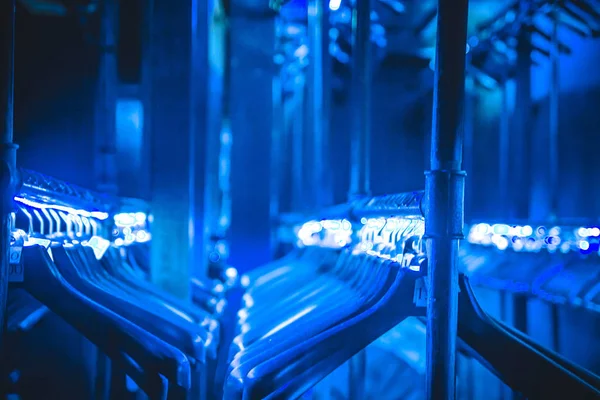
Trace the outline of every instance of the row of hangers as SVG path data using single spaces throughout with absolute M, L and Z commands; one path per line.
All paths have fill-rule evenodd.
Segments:
M 342 248 L 320 247 L 318 242 L 308 247 L 299 247 L 283 258 L 253 271 L 244 278 L 246 285 L 243 304 L 238 316 L 238 335 L 231 346 L 227 378 L 224 389 L 225 399 L 293 399 L 299 397 L 363 349 L 409 317 L 424 317 L 426 312 L 427 274 L 427 261 L 424 253 L 422 219 L 398 219 L 392 224 L 384 223 L 362 231 L 362 236 Z M 600 378 L 576 366 L 485 313 L 479 305 L 467 277 L 461 273 L 460 281 L 458 338 L 460 347 L 487 366 L 512 389 L 530 399 L 554 399 L 557 393 L 569 393 L 570 398 L 592 399 L 600 397 Z
M 113 226 L 107 216 L 94 214 L 50 204 L 36 204 L 26 201 L 16 201 L 11 250 L 19 255 L 21 277 L 13 280 L 10 289 L 26 292 L 77 330 L 111 360 L 113 367 L 130 377 L 151 399 L 205 399 L 208 395 L 207 369 L 214 368 L 220 336 L 219 318 L 224 308 L 223 292 L 216 284 L 196 279 L 191 282 L 194 303 L 184 301 L 160 289 L 145 279 L 148 267 L 123 254 L 127 252 L 108 241 Z

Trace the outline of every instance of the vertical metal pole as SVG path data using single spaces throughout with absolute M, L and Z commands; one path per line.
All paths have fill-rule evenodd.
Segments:
M 458 308 L 458 259 L 459 239 L 463 238 L 465 173 L 462 169 L 464 103 L 465 99 L 465 56 L 469 0 L 438 0 L 436 63 L 434 82 L 433 127 L 431 138 L 431 169 L 426 174 L 426 210 L 425 231 L 427 240 L 429 284 L 427 318 L 427 398 L 434 400 L 454 399 L 456 395 L 455 363 Z
M 350 174 L 350 184 L 349 197 L 350 201 L 369 195 L 371 191 L 370 184 L 371 117 L 372 56 L 370 35 L 371 31 L 371 0 L 356 0 L 352 15 L 352 70 L 351 93 L 352 104 L 351 109 L 353 120 L 351 141 Z M 362 350 L 349 361 L 349 400 L 357 400 L 365 398 L 365 387 L 367 356 L 366 351 Z
M 306 195 L 304 185 L 305 180 L 304 161 L 304 122 L 304 118 L 293 118 L 292 123 L 292 146 L 293 150 L 292 157 L 292 208 L 294 212 L 304 211 Z M 290 108 L 295 109 L 303 110 L 304 98 L 304 82 L 297 85 L 293 103 L 290 100 Z
M 551 81 L 549 99 L 549 156 L 548 160 L 549 164 L 549 179 L 550 213 L 549 217 L 554 220 L 558 215 L 558 192 L 559 166 L 559 135 L 560 85 L 560 77 L 559 22 L 558 6 L 555 6 L 553 25 L 551 49 Z M 551 334 L 553 342 L 553 347 L 556 352 L 560 351 L 560 317 L 559 306 L 556 304 L 551 304 Z
M 16 153 L 18 146 L 13 143 L 14 95 L 14 46 L 15 24 L 15 10 L 16 4 L 15 0 L 3 0 L 0 4 L 0 24 L 2 31 L 2 54 L 0 62 L 1 67 L 0 74 L 1 85 L 0 100 L 0 129 L 2 129 L 1 155 L 2 159 L 1 170 L 2 196 L 0 206 L 1 227 L 0 250 L 0 350 L 2 346 L 2 338 L 5 318 L 9 273 L 10 268 L 9 261 L 11 221 L 10 214 L 12 209 L 13 199 L 17 184 L 18 178 L 16 167 Z
M 551 49 L 551 81 L 549 97 L 549 155 L 548 159 L 549 167 L 549 182 L 550 210 L 550 218 L 556 217 L 557 211 L 557 196 L 558 174 L 559 159 L 558 150 L 559 122 L 559 107 L 560 85 L 559 67 L 560 57 L 558 37 L 559 21 L 558 23 L 559 16 L 557 11 L 554 16 Z
M 271 226 L 264 221 L 269 221 L 270 215 L 269 201 L 271 196 L 270 191 L 271 150 L 273 108 L 269 101 L 259 101 L 255 99 L 271 99 L 273 82 L 275 45 L 275 19 L 269 16 L 264 18 L 252 18 L 242 12 L 244 1 L 238 3 L 234 1 L 231 7 L 231 15 L 229 20 L 231 47 L 229 101 L 233 145 L 231 151 L 231 196 L 232 206 L 230 234 L 230 262 L 238 268 L 241 274 L 256 266 L 264 264 L 271 260 Z M 260 40 L 261 46 L 255 46 L 256 41 L 248 41 L 249 36 Z
M 527 219 L 529 215 L 530 192 L 529 175 L 525 171 L 530 171 L 530 162 L 529 143 L 531 136 L 530 130 L 531 100 L 531 54 L 532 50 L 530 30 L 524 28 L 518 33 L 517 41 L 516 91 L 513 118 L 513 123 L 510 130 L 511 134 L 510 141 L 510 156 L 509 175 L 511 179 L 509 208 L 510 218 L 517 220 Z M 527 2 L 521 2 L 522 12 L 527 12 L 529 6 Z
M 117 77 L 117 69 L 115 28 L 118 4 L 113 0 L 103 1 L 101 21 L 101 37 L 102 49 L 96 99 L 95 132 L 96 157 L 95 161 L 96 177 L 96 185 L 99 191 L 115 194 L 118 192 L 117 179 L 117 150 L 116 123 Z
M 275 221 L 281 210 L 282 169 L 284 168 L 282 157 L 284 150 L 284 138 L 285 134 L 284 121 L 282 74 L 278 64 L 277 70 L 273 77 L 272 92 L 273 119 L 271 140 L 272 144 L 271 151 L 271 174 L 270 178 L 271 182 L 270 191 L 271 194 L 269 203 L 270 207 L 270 221 Z M 271 232 L 271 243 L 273 255 L 275 255 L 277 239 L 277 229 L 274 227 Z
M 370 0 L 358 0 L 353 10 L 352 19 L 353 42 L 352 51 L 352 84 L 351 88 L 353 121 L 351 143 L 351 154 L 350 199 L 370 195 L 370 151 L 371 143 L 370 139 L 371 129 L 371 77 L 372 57 L 370 35 L 370 21 L 371 5 Z
M 522 171 L 530 171 L 530 147 L 529 143 L 531 136 L 530 128 L 531 100 L 531 56 L 532 50 L 530 29 L 523 27 L 518 34 L 517 41 L 517 54 L 515 99 L 512 125 L 510 131 L 510 156 L 509 175 L 511 179 L 509 198 L 510 219 L 525 220 L 532 216 L 529 214 L 530 208 L 529 184 L 530 180 L 528 174 Z M 519 294 L 512 296 L 513 327 L 527 334 L 528 316 L 528 302 L 526 297 Z M 520 2 L 521 13 L 527 13 L 529 8 L 528 2 Z M 518 393 L 513 393 L 513 398 L 519 398 Z
M 189 298 L 189 283 L 191 270 L 203 264 L 203 259 L 198 259 L 204 236 L 203 202 L 205 197 L 201 194 L 205 186 L 205 160 L 206 143 L 205 139 L 207 106 L 207 39 L 208 35 L 207 2 L 202 0 L 190 0 L 175 2 L 164 0 L 153 0 L 150 13 L 151 66 L 150 71 L 151 86 L 149 115 L 151 131 L 151 204 L 153 216 L 152 228 L 151 267 L 153 281 L 166 290 L 184 299 Z
M 327 166 L 328 136 L 327 127 L 328 111 L 326 101 L 326 94 L 329 90 L 328 81 L 330 71 L 327 69 L 329 54 L 328 14 L 329 8 L 323 0 L 309 0 L 308 7 L 308 32 L 310 61 L 309 66 L 307 88 L 307 110 L 310 145 L 311 175 L 308 183 L 313 186 L 311 197 L 315 199 L 312 205 L 315 209 L 328 205 L 331 196 L 329 192 L 327 175 L 329 170 Z
M 200 93 L 197 101 L 198 113 L 206 115 L 206 121 L 200 120 L 200 130 L 204 122 L 204 136 L 198 132 L 194 133 L 197 137 L 197 169 L 196 174 L 202 174 L 204 185 L 193 185 L 197 204 L 197 213 L 203 216 L 194 229 L 197 242 L 194 247 L 196 253 L 195 258 L 198 265 L 192 272 L 196 277 L 208 276 L 209 255 L 214 249 L 214 239 L 225 236 L 226 228 L 222 229 L 220 220 L 223 195 L 220 182 L 221 156 L 225 154 L 230 144 L 230 132 L 223 132 L 223 107 L 226 43 L 226 29 L 224 11 L 215 0 L 207 0 L 197 4 L 198 10 L 196 14 L 195 45 L 194 70 L 201 74 L 193 76 L 194 81 L 206 80 L 206 84 L 201 84 L 200 88 L 205 88 L 206 92 Z M 229 167 L 222 171 L 228 174 Z M 206 77 L 202 76 L 202 71 L 206 71 Z
M 510 144 L 510 114 L 508 97 L 509 95 L 506 81 L 501 87 L 502 93 L 502 106 L 500 118 L 499 147 L 499 185 L 501 204 L 503 205 L 507 205 L 509 201 L 509 178 L 510 152 L 509 148 Z
M 467 171 L 465 197 L 465 212 L 470 212 L 472 205 L 472 186 L 471 184 L 472 180 L 471 171 L 473 170 L 474 150 L 474 134 L 475 102 L 476 90 L 474 81 L 471 77 L 467 76 L 465 85 L 466 87 L 464 116 L 464 170 Z

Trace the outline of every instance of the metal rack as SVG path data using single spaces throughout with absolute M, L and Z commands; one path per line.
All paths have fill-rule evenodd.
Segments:
M 89 211 L 114 212 L 119 208 L 120 201 L 117 197 L 104 194 L 80 187 L 35 171 L 20 168 L 19 172 L 21 179 L 21 185 L 16 195 L 25 198 L 42 203 L 49 203 L 64 206 L 83 208 Z

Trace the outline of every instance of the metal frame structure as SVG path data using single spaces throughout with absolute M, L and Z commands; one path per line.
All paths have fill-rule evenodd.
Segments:
M 13 197 L 18 184 L 18 175 L 16 167 L 16 153 L 18 146 L 13 143 L 14 93 L 14 70 L 15 16 L 16 0 L 6 0 L 1 3 L 0 10 L 0 24 L 2 31 L 2 57 L 0 75 L 0 117 L 0 126 L 2 137 L 0 156 L 2 160 L 1 170 L 2 174 L 1 178 L 0 219 L 1 217 L 0 250 L 0 322 L 0 349 L 2 346 L 2 337 L 5 317 L 9 272 L 10 231 L 11 221 L 10 214 L 12 207 Z
M 352 90 L 355 115 L 352 139 L 352 166 L 350 200 L 348 204 L 323 210 L 314 215 L 321 219 L 339 219 L 344 218 L 355 221 L 371 216 L 425 215 L 428 258 L 428 273 L 427 386 L 429 399 L 453 399 L 455 395 L 455 370 L 458 305 L 458 241 L 463 238 L 465 173 L 462 169 L 463 131 L 464 114 L 468 0 L 462 0 L 458 3 L 447 0 L 438 0 L 438 29 L 434 92 L 433 127 L 431 142 L 431 168 L 426 174 L 426 191 L 399 195 L 391 195 L 372 198 L 367 197 L 369 192 L 370 80 L 369 36 L 370 10 L 369 1 L 358 2 L 353 12 L 354 56 Z M 364 389 L 358 384 L 365 365 L 364 355 L 359 354 L 350 364 L 350 398 L 359 398 Z M 288 223 L 306 221 L 307 215 L 286 215 L 279 222 Z
M 119 209 L 119 199 L 115 196 L 110 195 L 90 190 L 43 174 L 35 171 L 19 168 L 20 182 L 21 186 L 16 194 L 34 201 L 44 202 L 51 201 L 53 204 L 66 206 L 83 208 L 89 211 L 113 212 Z

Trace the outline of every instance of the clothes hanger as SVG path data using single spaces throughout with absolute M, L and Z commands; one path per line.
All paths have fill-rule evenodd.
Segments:
M 254 364 L 260 360 L 273 354 L 276 351 L 272 344 L 281 344 L 277 348 L 279 349 L 291 346 L 298 342 L 313 336 L 325 330 L 335 323 L 357 312 L 364 304 L 359 296 L 354 295 L 344 302 L 342 307 L 337 306 L 340 302 L 330 304 L 331 307 L 323 309 L 318 313 L 314 315 L 307 315 L 304 321 L 300 320 L 285 322 L 253 343 L 245 344 L 243 349 L 236 352 L 231 361 L 229 369 L 231 374 L 234 369 Z
M 286 349 L 278 349 L 281 353 L 254 366 L 250 364 L 233 372 L 227 389 L 232 398 L 252 398 L 265 398 L 295 376 L 303 373 L 307 366 L 314 365 L 338 352 L 344 355 L 336 358 L 336 365 L 328 365 L 329 370 L 334 370 L 380 336 L 409 316 L 418 315 L 423 311 L 416 308 L 413 302 L 413 294 L 416 280 L 422 275 L 407 268 L 400 268 L 398 263 L 387 261 L 385 266 L 396 271 L 390 288 L 374 306 L 355 316 L 311 338 Z M 320 370 L 321 376 L 311 376 L 318 381 L 325 377 L 329 372 Z
M 262 301 L 275 296 L 275 294 L 282 294 L 283 301 L 295 305 L 296 299 L 289 295 L 290 287 L 293 287 L 295 296 L 300 298 L 309 293 L 313 293 L 322 289 L 321 281 L 331 278 L 323 275 L 324 271 L 334 270 L 336 265 L 345 265 L 339 261 L 342 249 L 336 249 L 313 247 L 308 247 L 302 252 L 297 252 L 298 257 L 294 259 L 285 257 L 285 262 L 278 263 L 278 268 L 273 268 L 265 275 L 255 280 L 244 295 L 246 299 L 251 298 L 256 306 L 252 311 L 256 315 L 261 311 L 267 314 L 272 314 L 273 310 L 268 301 Z M 300 284 L 304 281 L 318 279 L 320 282 L 312 282 L 310 286 Z
M 333 301 L 336 296 L 340 296 L 340 289 L 348 296 L 352 295 L 352 288 L 347 285 L 342 285 L 330 274 L 323 274 L 318 270 L 322 267 L 321 260 L 318 259 L 311 263 L 305 262 L 306 265 L 297 264 L 292 267 L 303 271 L 299 274 L 289 273 L 294 278 L 286 280 L 287 284 L 280 282 L 279 296 L 282 300 L 278 302 L 276 307 L 265 307 L 264 305 L 269 303 L 260 301 L 261 295 L 256 301 L 264 306 L 247 309 L 246 318 L 240 318 L 241 327 L 250 330 L 253 323 L 264 331 L 270 331 L 273 327 L 271 323 L 278 324 L 288 316 L 306 308 L 307 304 L 318 299 L 319 304 L 327 304 L 329 298 Z M 277 291 L 267 291 L 272 296 L 277 297 Z M 248 332 L 251 337 L 257 334 Z
M 140 296 L 147 295 L 150 300 L 156 300 L 159 306 L 167 305 L 166 313 L 172 312 L 176 318 L 184 315 L 188 318 L 194 318 L 185 312 L 188 311 L 195 313 L 194 317 L 205 326 L 218 333 L 218 325 L 215 320 L 182 302 L 177 301 L 175 305 L 165 300 L 168 296 L 132 280 L 127 280 L 125 274 L 120 274 L 127 269 L 127 265 L 114 257 L 110 260 L 106 260 L 110 257 L 104 257 L 100 260 L 108 261 L 102 264 L 106 269 L 102 267 L 96 260 L 93 253 L 84 247 L 80 246 L 70 246 L 70 250 L 79 256 L 79 272 L 85 272 L 86 278 L 100 285 L 114 289 L 121 294 L 126 293 L 134 298 L 130 300 L 135 302 Z M 92 231 L 92 224 L 88 222 L 86 225 L 86 219 L 79 218 L 74 220 L 80 229 L 74 235 L 83 239 L 89 238 Z M 113 275 L 107 274 L 106 270 L 113 272 Z M 85 233 L 82 229 L 86 226 Z
M 552 355 L 549 350 L 541 351 L 541 346 L 532 344 L 532 340 L 524 340 L 524 334 L 515 334 L 515 330 L 487 315 L 478 304 L 467 277 L 461 274 L 459 280 L 460 289 L 459 302 L 458 336 L 472 352 L 474 357 L 482 361 L 512 389 L 521 393 L 530 399 L 543 399 L 554 398 L 559 393 L 569 393 L 570 398 L 592 399 L 600 398 L 600 387 L 598 377 L 573 365 L 558 355 Z
M 377 275 L 367 268 L 353 267 L 353 263 L 358 262 L 364 262 L 368 257 L 364 254 L 352 256 L 349 251 L 345 253 L 346 258 L 338 258 L 338 262 L 333 267 L 330 272 L 349 284 L 341 287 L 346 289 L 351 288 L 361 290 L 361 288 L 366 288 L 375 292 L 381 290 L 368 281 L 372 278 L 377 282 Z M 389 236 L 388 241 L 378 245 L 382 249 L 390 248 L 386 252 L 391 259 L 391 253 L 395 250 L 396 246 L 389 246 L 391 238 L 395 235 L 395 238 L 401 237 L 408 230 L 412 229 L 412 222 L 408 222 L 387 230 Z M 284 300 L 279 302 L 277 308 L 280 309 L 280 305 L 291 298 L 288 302 L 294 305 L 296 310 L 301 310 L 306 306 L 298 303 L 298 298 L 303 298 L 297 294 L 304 294 L 301 288 L 301 290 L 292 295 L 283 296 Z M 312 286 L 317 287 L 312 294 L 317 295 L 322 291 L 327 288 L 327 282 L 331 276 L 320 275 L 318 279 Z M 315 266 L 319 263 L 314 263 L 309 267 L 303 268 L 303 270 L 317 270 L 320 268 Z M 332 291 L 326 290 L 327 293 L 318 300 L 327 303 L 327 296 Z M 268 315 L 274 316 L 273 306 L 268 309 Z M 306 287 L 300 282 L 294 282 L 295 287 Z M 286 287 L 282 292 L 290 293 L 290 288 Z M 345 297 L 352 298 L 352 293 L 347 293 Z M 276 316 L 272 319 L 276 321 L 282 321 Z M 335 305 L 335 299 L 330 302 Z M 264 326 L 264 321 L 260 321 L 262 326 Z M 385 280 L 379 279 L 380 283 Z
M 394 269 L 391 286 L 385 292 L 376 304 L 355 316 L 299 344 L 290 348 L 289 344 L 284 348 L 277 348 L 281 353 L 272 358 L 258 364 L 250 362 L 237 368 L 232 373 L 229 380 L 227 389 L 232 398 L 239 398 L 243 388 L 244 398 L 263 398 L 267 396 L 287 379 L 291 379 L 292 375 L 302 373 L 302 365 L 309 363 L 315 364 L 332 353 L 343 350 L 344 358 L 339 360 L 341 364 L 374 340 L 408 316 L 422 314 L 423 310 L 416 309 L 413 303 L 413 294 L 416 280 L 421 274 L 408 268 L 401 268 L 398 263 L 386 260 L 384 265 L 389 269 Z M 293 365 L 299 359 L 305 359 L 301 364 Z M 419 258 L 414 257 L 413 262 L 420 262 Z M 371 262 L 375 263 L 377 259 L 373 257 Z
M 53 245 L 52 250 L 56 266 L 65 279 L 73 286 L 91 299 L 105 306 L 118 311 L 122 315 L 144 329 L 180 349 L 196 361 L 203 362 L 205 358 L 205 352 L 204 343 L 211 339 L 206 332 L 190 321 L 180 316 L 174 317 L 170 314 L 168 309 L 159 309 L 145 299 L 135 299 L 114 287 L 109 286 L 104 283 L 98 284 L 85 278 L 81 273 L 82 270 L 100 269 L 99 266 L 90 266 L 87 260 L 83 260 L 75 245 Z M 155 323 L 160 320 L 160 325 Z
M 298 313 L 304 313 L 307 307 L 314 306 L 312 313 L 317 311 L 317 306 L 320 310 L 338 308 L 337 304 L 344 304 L 344 307 L 357 307 L 352 305 L 349 299 L 356 299 L 362 295 L 359 283 L 366 270 L 358 267 L 353 270 L 345 260 L 355 263 L 364 262 L 365 257 L 346 257 L 347 251 L 342 258 L 338 257 L 338 261 L 333 268 L 323 267 L 321 258 L 319 257 L 311 263 L 307 262 L 306 268 L 303 264 L 294 267 L 314 271 L 308 276 L 304 284 L 292 273 L 294 279 L 289 280 L 289 285 L 282 288 L 282 293 L 288 293 L 287 297 L 282 294 L 283 299 L 291 299 L 291 301 L 278 302 L 277 312 L 272 309 L 265 315 L 270 317 L 271 323 L 265 324 L 264 316 L 259 315 L 257 324 L 261 329 L 248 331 L 248 340 L 242 342 L 246 344 L 250 344 L 291 316 L 298 315 Z M 375 273 L 363 277 L 376 279 Z M 243 337 L 238 337 L 235 342 L 244 339 Z M 361 273 L 352 272 L 348 273 L 347 270 L 360 272 Z M 345 298 L 344 302 L 339 302 L 341 298 Z M 365 283 L 362 287 L 370 288 Z M 288 308 L 281 308 L 282 304 Z M 255 315 L 253 309 L 251 315 Z M 243 329 L 247 324 L 242 325 Z
M 80 332 L 113 360 L 121 364 L 126 373 L 133 378 L 137 377 L 136 383 L 152 397 L 156 393 L 163 393 L 164 382 L 161 375 L 169 381 L 169 385 L 177 385 L 185 391 L 190 388 L 190 365 L 188 359 L 181 351 L 148 333 L 119 315 L 87 298 L 70 285 L 57 270 L 46 249 L 38 245 L 23 248 L 23 260 L 25 268 L 25 278 L 23 283 L 18 285 Z M 91 325 L 90 320 L 95 321 Z M 135 364 L 128 360 L 134 360 Z
M 190 386 L 190 369 L 188 359 L 177 349 L 159 340 L 118 315 L 85 297 L 65 281 L 56 268 L 46 247 L 35 244 L 24 247 L 22 255 L 25 275 L 23 283 L 15 284 L 15 287 L 23 289 L 62 318 L 95 344 L 116 363 L 120 364 L 127 373 L 136 378 L 138 385 L 152 397 L 159 399 L 166 390 L 163 376 L 168 379 L 174 391 L 178 386 L 184 393 Z M 17 205 L 28 223 L 28 231 L 37 237 L 42 236 L 33 232 L 33 214 L 24 207 Z M 93 319 L 95 323 L 89 325 L 89 319 Z M 140 365 L 144 372 L 140 372 Z
M 313 319 L 309 313 L 304 319 L 304 325 L 299 321 L 289 325 L 290 329 L 306 332 L 317 332 L 324 327 L 319 315 L 329 315 L 324 319 L 332 323 L 337 320 L 331 316 L 331 311 L 338 311 L 341 315 L 350 316 L 362 308 L 370 306 L 369 300 L 377 300 L 372 295 L 386 291 L 381 287 L 376 286 L 378 281 L 385 283 L 385 279 L 374 272 L 380 264 L 376 263 L 369 268 L 360 264 L 367 262 L 372 259 L 364 253 L 352 256 L 348 250 L 331 271 L 338 275 L 348 275 L 341 280 L 346 282 L 350 279 L 349 285 L 354 286 L 360 292 L 344 296 L 343 301 L 332 300 L 328 302 L 326 298 L 323 302 L 339 309 L 335 310 L 325 308 L 322 314 L 316 314 Z M 251 341 L 240 343 L 242 338 L 238 337 L 233 342 L 238 345 L 238 349 L 232 348 L 232 352 L 238 350 L 229 369 L 233 369 L 241 360 L 251 357 L 252 352 L 263 352 L 267 342 L 258 343 L 253 347 Z M 408 223 L 395 228 L 398 232 L 397 238 L 401 238 L 403 233 L 411 233 L 413 223 Z M 285 337 L 285 329 L 277 333 L 277 337 Z M 367 289 L 366 293 L 361 297 L 360 289 Z M 394 243 L 393 248 L 403 248 L 403 244 L 397 247 Z M 385 249 L 386 244 L 381 244 L 380 248 Z M 278 340 L 274 336 L 269 342 Z M 347 299 L 357 300 L 354 304 Z M 396 232 L 392 230 L 389 238 Z M 325 287 L 326 282 L 318 286 Z M 340 286 L 348 288 L 348 284 Z M 336 304 L 344 304 L 341 308 Z M 391 253 L 391 246 L 389 252 Z
M 220 327 L 214 319 L 207 317 L 199 323 L 192 320 L 190 316 L 181 311 L 164 301 L 151 290 L 142 290 L 110 274 L 103 267 L 109 263 L 105 257 L 100 258 L 104 263 L 98 261 L 91 248 L 76 245 L 57 250 L 57 264 L 61 267 L 65 266 L 61 262 L 62 250 L 67 253 L 76 270 L 80 272 L 85 270 L 90 271 L 96 279 L 89 279 L 89 283 L 94 283 L 97 288 L 114 297 L 110 307 L 116 307 L 115 302 L 123 301 L 129 305 L 124 312 L 121 308 L 121 313 L 145 329 L 184 351 L 192 363 L 192 372 L 193 378 L 190 396 L 195 399 L 201 399 L 206 397 L 206 366 L 210 359 L 216 359 L 219 331 Z M 111 272 L 116 273 L 124 268 L 121 258 L 114 257 L 112 265 L 107 266 Z M 88 290 L 95 290 L 89 286 L 85 289 L 79 286 L 85 293 L 100 302 L 108 300 L 104 297 L 96 298 Z M 160 327 L 154 324 L 157 318 L 163 322 Z M 78 285 L 84 285 L 88 282 L 84 279 L 79 281 Z M 81 236 L 81 232 L 76 232 L 76 236 Z M 96 291 L 96 296 L 102 295 Z M 148 316 L 155 317 L 147 319 Z M 202 337 L 200 341 L 198 334 Z M 67 271 L 62 272 L 67 275 Z
M 205 376 L 206 350 L 211 349 L 216 354 L 216 348 L 213 344 L 212 336 L 203 329 L 168 308 L 160 308 L 146 300 L 142 306 L 141 297 L 132 296 L 109 282 L 100 274 L 104 271 L 96 259 L 91 248 L 85 248 L 80 245 L 54 244 L 52 248 L 55 263 L 61 273 L 68 282 L 91 299 L 117 312 L 147 331 L 168 343 L 182 350 L 190 362 L 193 375 L 191 394 L 194 398 L 202 398 L 207 385 L 202 381 Z M 76 231 L 75 236 L 80 237 L 82 232 Z M 158 319 L 162 324 L 155 324 Z
M 127 262 L 117 255 L 116 248 L 112 247 L 100 261 L 105 270 L 109 272 L 112 279 L 116 282 L 132 289 L 137 293 L 142 293 L 167 304 L 200 324 L 210 325 L 212 327 L 218 328 L 218 322 L 208 311 L 190 303 L 184 301 L 168 293 L 161 290 L 149 282 L 140 279 L 131 273 L 131 269 Z

